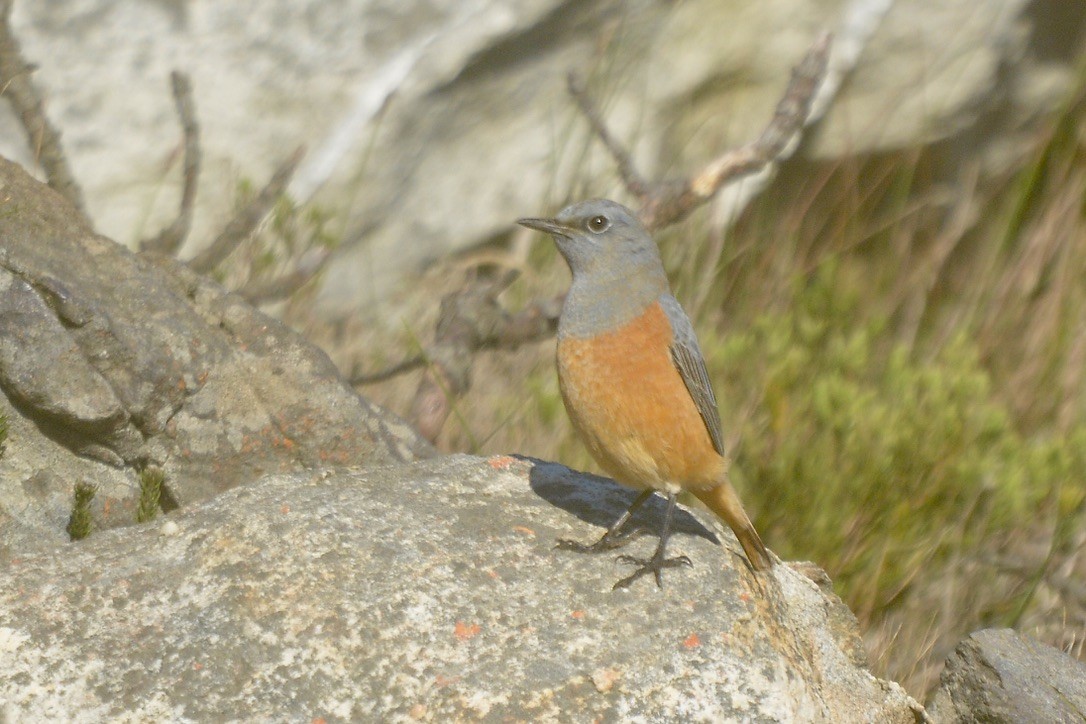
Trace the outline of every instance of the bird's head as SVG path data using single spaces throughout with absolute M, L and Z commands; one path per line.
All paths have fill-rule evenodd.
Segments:
M 553 218 L 521 218 L 517 223 L 529 228 L 551 234 L 559 250 L 571 269 L 575 282 L 584 276 L 610 279 L 623 276 L 633 277 L 648 272 L 654 275 L 664 273 L 658 250 L 650 235 L 631 210 L 616 202 L 604 199 L 592 199 L 568 206 Z

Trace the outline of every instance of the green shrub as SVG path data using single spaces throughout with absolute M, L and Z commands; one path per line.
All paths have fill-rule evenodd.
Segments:
M 740 425 L 734 470 L 767 541 L 785 557 L 813 560 L 827 569 L 844 597 L 862 618 L 891 604 L 913 577 L 958 551 L 975 549 L 985 539 L 1028 522 L 1046 502 L 1057 502 L 1064 515 L 1081 507 L 1086 469 L 1086 431 L 1079 427 L 1066 439 L 1024 439 L 1015 429 L 1006 406 L 997 401 L 973 344 L 962 334 L 926 360 L 889 341 L 882 319 L 867 321 L 836 264 L 828 263 L 796 293 L 790 310 L 761 316 L 752 326 L 705 345 L 720 388 L 725 420 Z M 751 395 L 756 394 L 745 420 L 727 404 Z

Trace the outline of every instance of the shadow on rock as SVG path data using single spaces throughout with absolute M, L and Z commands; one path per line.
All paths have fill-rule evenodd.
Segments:
M 559 464 L 522 456 L 513 456 L 533 464 L 528 479 L 533 492 L 551 504 L 575 515 L 583 521 L 600 528 L 605 529 L 615 522 L 635 499 L 637 492 L 610 479 L 576 471 Z M 643 528 L 652 535 L 658 535 L 666 509 L 666 500 L 659 494 L 649 499 L 637 512 L 628 525 Z M 720 539 L 687 510 L 678 508 L 673 523 L 673 533 L 698 536 L 718 544 Z M 592 537 L 585 534 L 586 542 Z

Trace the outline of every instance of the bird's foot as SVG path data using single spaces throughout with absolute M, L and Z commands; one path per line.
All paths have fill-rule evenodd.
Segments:
M 642 528 L 636 527 L 624 531 L 616 532 L 610 530 L 594 543 L 586 544 L 568 539 L 557 539 L 555 549 L 567 550 L 582 553 L 598 553 L 610 551 L 623 547 L 648 531 Z
M 661 571 L 666 568 L 675 568 L 685 566 L 693 566 L 691 561 L 687 556 L 682 555 L 671 558 L 664 557 L 662 550 L 658 549 L 650 558 L 639 558 L 627 555 L 618 556 L 617 560 L 639 566 L 632 574 L 614 583 L 613 590 L 628 587 L 639 578 L 651 572 L 653 574 L 658 587 L 662 588 Z

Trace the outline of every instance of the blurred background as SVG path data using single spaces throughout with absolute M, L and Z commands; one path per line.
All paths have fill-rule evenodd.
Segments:
M 550 214 L 570 201 L 601 195 L 631 204 L 609 157 L 566 92 L 566 74 L 577 72 L 610 128 L 649 179 L 684 178 L 727 151 L 759 137 L 796 65 L 822 31 L 835 33 L 828 82 L 816 115 L 795 153 L 657 236 L 677 295 L 695 322 L 717 391 L 741 496 L 768 545 L 786 559 L 810 560 L 825 568 L 863 627 L 873 669 L 924 699 L 954 643 L 980 626 L 1013 626 L 1083 658 L 1086 614 L 1086 6 L 1081 0 L 629 0 L 395 0 L 273 0 L 227 3 L 199 0 L 15 0 L 12 24 L 100 232 L 132 247 L 174 219 L 182 183 L 182 143 L 168 81 L 173 68 L 191 75 L 204 155 L 192 229 L 181 257 L 197 254 L 299 143 L 308 149 L 285 200 L 215 274 L 231 288 L 280 274 L 316 248 L 334 250 L 326 271 L 286 301 L 267 307 L 321 345 L 347 375 L 377 372 L 428 349 L 443 297 L 463 288 L 480 268 L 521 273 L 499 300 L 512 313 L 563 292 L 569 276 L 548 239 L 513 227 L 515 217 Z M 474 356 L 473 381 L 435 439 L 442 451 L 521 453 L 595 470 L 564 416 L 553 366 L 553 341 L 547 338 Z M 359 389 L 393 411 L 410 418 L 421 368 Z M 37 172 L 34 151 L 9 107 L 0 106 L 0 153 Z

